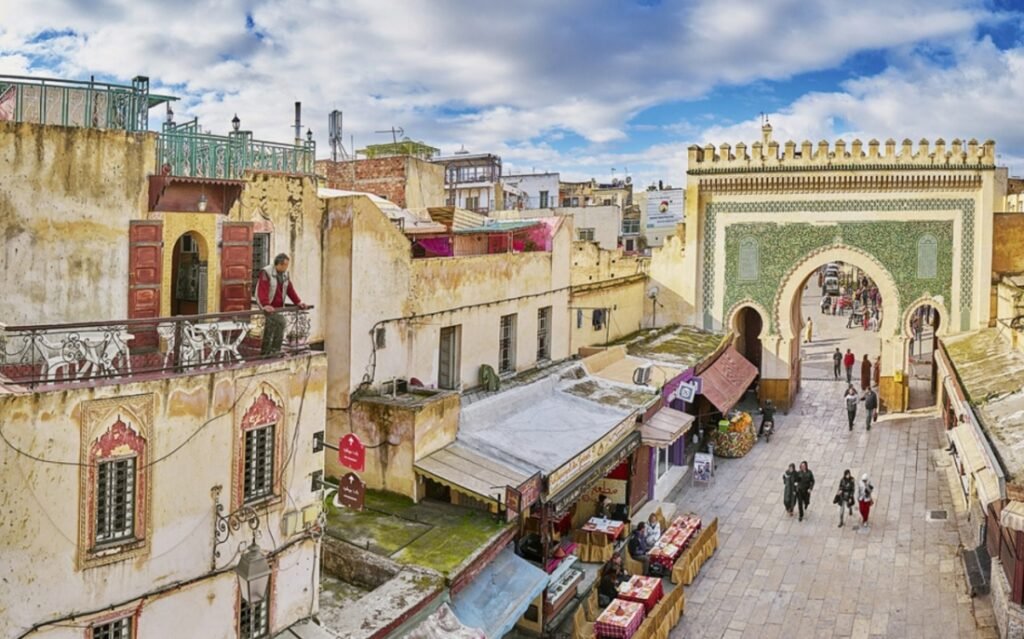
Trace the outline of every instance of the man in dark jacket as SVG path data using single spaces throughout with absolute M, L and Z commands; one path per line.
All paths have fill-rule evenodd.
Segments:
M 832 356 L 833 360 L 834 379 L 838 381 L 840 379 L 842 363 L 843 363 L 843 354 L 837 346 Z
M 804 512 L 809 506 L 810 495 L 815 482 L 813 473 L 809 470 L 808 463 L 804 460 L 800 465 L 796 478 L 797 498 L 799 516 L 799 520 L 802 521 L 804 517 Z
M 774 420 L 775 408 L 773 402 L 769 399 L 768 399 L 761 410 L 762 418 L 758 433 L 758 437 L 763 435 L 766 423 L 770 423 L 774 429 Z
M 869 432 L 871 429 L 872 422 L 877 419 L 878 397 L 873 388 L 869 387 L 865 392 L 861 399 L 865 402 L 866 416 L 866 428 Z
M 627 543 L 627 549 L 633 559 L 639 561 L 643 562 L 644 571 L 646 575 L 649 561 L 648 555 L 649 549 L 646 539 L 646 526 L 644 522 L 639 522 L 630 537 Z

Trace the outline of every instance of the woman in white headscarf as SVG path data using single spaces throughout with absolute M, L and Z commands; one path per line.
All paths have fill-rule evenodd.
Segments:
M 868 519 L 871 507 L 873 504 L 873 493 L 874 487 L 870 482 L 867 473 L 864 473 L 857 486 L 857 499 L 862 520 L 862 527 L 869 527 Z

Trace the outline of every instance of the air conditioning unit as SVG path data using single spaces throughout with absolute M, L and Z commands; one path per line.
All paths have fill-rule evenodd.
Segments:
M 651 379 L 652 365 L 648 363 L 636 368 L 633 374 L 633 382 L 638 385 L 648 385 Z

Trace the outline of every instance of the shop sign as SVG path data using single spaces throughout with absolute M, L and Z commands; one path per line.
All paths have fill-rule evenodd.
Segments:
M 345 475 L 340 481 L 337 496 L 338 505 L 356 510 L 362 510 L 364 505 L 365 497 L 365 485 L 358 476 L 350 472 Z
M 702 379 L 699 377 L 693 377 L 692 379 L 680 382 L 675 393 L 675 398 L 687 403 L 694 403 L 697 397 L 702 391 Z
M 713 468 L 713 455 L 709 453 L 703 453 L 699 452 L 695 454 L 693 476 L 693 481 L 707 483 L 711 480 Z
M 350 433 L 342 437 L 339 442 L 338 451 L 339 461 L 341 465 L 357 472 L 364 472 L 365 468 L 365 447 L 361 442 L 357 435 Z
M 551 473 L 548 478 L 548 494 L 553 495 L 587 469 L 598 461 L 635 428 L 635 422 L 632 416 L 619 424 L 594 444 L 571 460 Z
M 511 521 L 521 513 L 531 508 L 532 506 L 540 497 L 542 489 L 542 477 L 540 473 L 536 473 L 517 488 L 506 486 L 506 496 L 505 494 L 507 520 Z

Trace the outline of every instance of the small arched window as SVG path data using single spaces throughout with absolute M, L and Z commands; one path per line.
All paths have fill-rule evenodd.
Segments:
M 925 234 L 920 237 L 918 241 L 917 252 L 917 275 L 918 279 L 934 279 L 937 275 L 937 259 L 938 253 L 937 240 L 935 236 L 930 234 Z
M 759 246 L 756 239 L 748 236 L 740 239 L 738 255 L 738 279 L 741 281 L 756 281 L 759 277 Z

